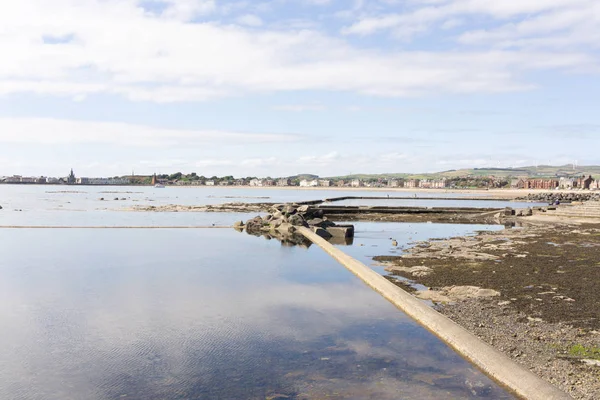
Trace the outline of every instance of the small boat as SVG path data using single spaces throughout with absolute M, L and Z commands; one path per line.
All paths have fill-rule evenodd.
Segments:
M 166 187 L 162 184 L 155 184 L 154 187 L 157 188 L 164 188 Z

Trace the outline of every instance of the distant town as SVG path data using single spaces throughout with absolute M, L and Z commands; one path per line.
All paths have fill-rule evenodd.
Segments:
M 185 174 L 179 172 L 172 174 L 137 175 L 109 177 L 78 177 L 72 169 L 66 177 L 30 177 L 17 175 L 4 177 L 0 177 L 0 184 L 41 184 L 45 185 L 120 186 L 130 185 L 163 186 L 239 186 L 262 187 L 308 187 L 389 188 L 434 189 L 489 188 L 538 189 L 544 190 L 569 189 L 600 190 L 600 179 L 594 179 L 591 174 L 583 174 L 579 172 L 575 174 L 563 173 L 564 176 L 546 177 L 529 177 L 484 175 L 481 170 L 467 170 L 464 175 L 432 178 L 402 178 L 379 176 L 322 178 L 314 175 L 299 175 L 291 177 L 275 178 L 259 178 L 255 177 L 237 178 L 232 176 L 216 177 L 205 177 L 195 173 Z

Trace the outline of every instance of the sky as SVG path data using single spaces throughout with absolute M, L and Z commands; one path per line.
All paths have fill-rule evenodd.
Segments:
M 19 175 L 66 176 L 71 167 L 79 177 L 183 172 L 209 176 L 287 176 L 304 173 L 328 176 L 358 173 L 430 172 L 475 167 L 510 167 L 540 164 L 600 164 L 600 2 L 594 0 L 155 0 L 0 0 L 0 176 Z

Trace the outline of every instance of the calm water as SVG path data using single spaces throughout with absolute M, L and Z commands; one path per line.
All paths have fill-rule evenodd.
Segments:
M 261 399 L 278 395 L 293 399 L 419 399 L 506 398 L 510 396 L 317 248 L 285 247 L 275 240 L 266 240 L 227 229 L 159 230 L 0 229 L 1 251 L 0 270 L 0 398 L 32 400 L 97 399 Z M 12 197 L 28 207 L 25 211 L 0 210 L 0 220 L 25 225 L 35 218 L 37 225 L 75 225 L 101 217 L 105 225 L 125 226 L 149 217 L 164 225 L 200 224 L 216 217 L 225 220 L 239 219 L 240 215 L 193 213 L 138 213 L 96 210 L 92 205 L 85 211 L 61 211 L 47 208 L 48 198 L 36 191 L 27 198 Z M 465 233 L 492 227 L 425 224 L 383 224 L 359 223 L 355 245 L 344 249 L 367 264 L 370 256 L 401 251 L 389 245 L 392 235 L 403 246 L 414 240 Z M 60 202 L 81 203 L 80 194 L 62 194 Z

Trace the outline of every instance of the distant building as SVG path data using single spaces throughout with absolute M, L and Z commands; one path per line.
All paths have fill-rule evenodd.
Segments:
M 528 179 L 525 183 L 525 189 L 531 189 L 550 190 L 557 189 L 560 185 L 560 181 L 557 179 Z
M 317 180 L 307 180 L 305 179 L 300 181 L 300 187 L 317 187 L 319 184 Z
M 22 177 L 18 175 L 13 175 L 13 176 L 5 178 L 5 183 L 21 183 L 21 179 Z
M 446 186 L 446 178 L 439 180 L 421 180 L 418 185 L 418 187 L 428 189 L 438 189 L 445 188 Z
M 276 186 L 276 182 L 272 179 L 267 179 L 263 180 L 263 186 Z
M 358 179 L 355 179 L 351 181 L 351 187 L 362 187 L 364 186 L 364 182 L 362 180 Z
M 329 180 L 319 180 L 319 185 L 324 187 L 328 187 L 332 186 L 332 182 Z
M 74 174 L 73 169 L 71 169 L 70 174 L 68 176 L 66 180 L 67 184 L 76 184 L 76 178 Z
M 283 187 L 290 186 L 291 184 L 291 180 L 286 178 L 282 178 L 277 181 L 277 186 Z
M 346 184 L 345 180 L 338 180 L 336 183 L 336 184 L 338 187 L 342 187 L 346 186 Z
M 81 177 L 75 179 L 75 184 L 80 185 L 126 185 L 130 183 L 130 178 L 93 178 Z
M 248 181 L 245 179 L 238 179 L 234 181 L 234 185 L 237 186 L 244 186 L 248 185 Z
M 392 188 L 396 188 L 400 187 L 400 181 L 395 179 L 390 179 L 387 184 L 387 186 Z
M 420 180 L 418 179 L 411 179 L 413 180 L 409 180 L 405 181 L 404 186 L 406 188 L 418 188 L 420 183 Z
M 205 185 L 208 186 L 215 186 L 215 181 L 213 180 L 209 180 L 205 182 Z
M 578 187 L 580 188 L 589 190 L 594 180 L 593 179 L 591 175 L 588 177 L 582 176 L 582 177 L 578 179 Z
M 263 181 L 260 179 L 252 179 L 251 181 L 250 179 L 249 185 L 252 186 L 258 187 L 263 186 Z
M 30 184 L 34 183 L 38 183 L 38 178 L 32 177 L 21 177 L 20 182 L 21 183 L 30 183 Z

